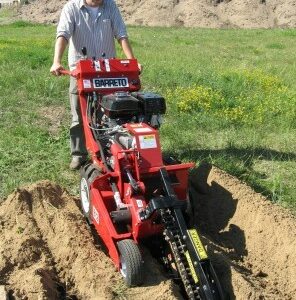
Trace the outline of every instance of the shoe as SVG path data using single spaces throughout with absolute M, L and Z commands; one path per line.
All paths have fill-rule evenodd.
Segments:
M 76 170 L 80 169 L 80 168 L 84 163 L 86 161 L 86 157 L 77 156 L 73 156 L 72 159 L 72 160 L 69 167 L 70 167 L 71 170 Z

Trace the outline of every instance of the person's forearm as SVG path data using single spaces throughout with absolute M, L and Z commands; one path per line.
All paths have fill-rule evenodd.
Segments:
M 135 58 L 130 44 L 128 38 L 123 38 L 118 41 L 121 46 L 122 49 L 127 59 L 131 59 Z M 139 63 L 138 62 L 139 73 L 140 75 L 143 69 L 142 65 Z
M 119 43 L 127 59 L 130 59 L 134 58 L 134 55 L 130 44 L 128 38 L 123 38 L 119 40 Z
M 63 36 L 61 36 L 57 38 L 55 46 L 54 59 L 54 63 L 59 64 L 60 64 L 62 60 L 63 54 L 67 46 L 68 42 Z

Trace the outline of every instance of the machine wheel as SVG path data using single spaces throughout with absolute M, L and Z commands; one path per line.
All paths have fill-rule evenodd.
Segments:
M 100 172 L 96 169 L 90 164 L 83 166 L 81 170 L 80 193 L 81 206 L 83 214 L 86 218 L 91 225 L 90 210 L 91 206 L 90 205 L 90 186 L 96 177 L 100 175 Z
M 80 189 L 80 194 L 81 206 L 83 214 L 87 219 L 90 223 L 90 193 L 89 184 L 87 178 L 86 179 L 84 175 L 82 178 L 81 176 Z
M 117 244 L 120 256 L 120 271 L 126 283 L 129 287 L 134 286 L 138 286 L 143 283 L 144 267 L 142 256 L 139 249 L 137 245 L 133 240 L 129 239 L 125 239 L 118 242 Z

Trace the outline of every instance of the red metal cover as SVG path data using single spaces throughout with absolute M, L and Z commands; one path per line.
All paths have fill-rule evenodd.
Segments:
M 163 163 L 158 131 L 154 129 L 148 125 L 144 123 L 137 123 L 135 124 L 126 124 L 125 126 L 135 138 L 137 149 L 140 155 L 139 166 L 140 169 L 147 169 L 153 167 L 158 167 L 163 166 Z
M 83 93 L 95 91 L 102 94 L 109 94 L 118 91 L 127 91 L 131 92 L 140 90 L 141 86 L 139 75 L 138 63 L 136 59 L 103 59 L 95 60 L 87 59 L 78 61 L 75 72 L 78 83 L 78 89 L 79 93 Z

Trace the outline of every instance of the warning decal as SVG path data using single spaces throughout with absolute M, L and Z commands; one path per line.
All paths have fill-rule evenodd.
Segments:
M 98 71 L 96 72 L 101 71 L 100 61 L 96 61 L 94 62 L 95 70 L 96 71 Z
M 93 217 L 97 224 L 99 224 L 99 214 L 95 207 L 93 205 Z
M 142 135 L 144 136 L 139 136 L 140 148 L 143 149 L 157 148 L 157 145 L 155 135 Z
M 84 79 L 83 82 L 83 87 L 86 88 L 91 88 L 91 81 L 86 79 Z

